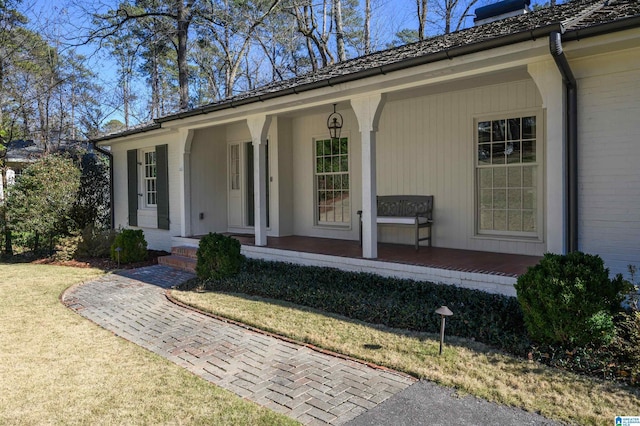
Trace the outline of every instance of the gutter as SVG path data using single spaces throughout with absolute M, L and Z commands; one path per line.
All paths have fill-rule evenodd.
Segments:
M 566 216 L 568 231 L 566 235 L 566 247 L 569 252 L 573 252 L 578 250 L 578 132 L 578 123 L 577 82 L 564 53 L 562 45 L 562 33 L 553 31 L 549 36 L 549 42 L 550 52 L 553 57 L 560 72 L 566 89 L 566 121 L 567 125 L 566 134 L 566 147 L 567 159 L 566 168 L 567 172 L 565 176 L 566 180 L 567 200 L 567 216 Z
M 109 172 L 110 176 L 109 181 L 109 188 L 110 198 L 109 202 L 110 210 L 110 229 L 115 229 L 115 217 L 114 194 L 114 177 L 113 158 L 113 154 L 109 151 L 97 146 L 97 141 L 92 141 L 93 146 L 95 150 L 107 156 L 109 160 Z

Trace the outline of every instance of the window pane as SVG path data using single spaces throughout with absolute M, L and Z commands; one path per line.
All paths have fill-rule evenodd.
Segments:
M 523 198 L 522 207 L 525 209 L 534 209 L 536 204 L 536 199 L 534 190 L 530 189 L 527 189 L 523 190 Z
M 509 167 L 507 173 L 508 187 L 513 188 L 517 187 L 519 189 L 522 185 L 522 168 L 518 166 L 514 167 Z
M 493 206 L 493 191 L 490 189 L 483 189 L 480 193 L 480 208 L 483 209 L 491 209 Z
M 498 168 L 494 168 L 493 171 L 493 187 L 496 188 L 505 188 L 506 186 L 506 169 L 502 167 Z
M 492 229 L 499 231 L 507 231 L 506 210 L 495 210 L 494 213 L 494 228 Z
M 526 211 L 528 210 L 526 210 L 522 212 L 523 218 L 523 228 L 522 230 L 526 232 L 530 232 L 535 231 L 536 227 L 536 220 L 535 211 L 533 210 Z
M 491 160 L 491 145 L 489 144 L 482 144 L 478 146 L 478 163 L 481 164 L 490 164 Z
M 505 152 L 507 156 L 507 164 L 521 163 L 521 151 L 520 146 L 521 148 L 520 142 L 508 142 Z
M 494 142 L 501 141 L 505 141 L 506 125 L 506 120 L 497 120 L 492 122 L 492 141 Z
M 511 231 L 522 231 L 522 215 L 521 211 L 515 211 L 509 210 L 508 213 L 508 230 Z
M 331 140 L 324 140 L 324 155 L 331 155 Z
M 490 146 L 492 146 L 492 164 L 504 164 L 505 162 L 505 144 L 501 142 L 499 143 L 494 143 Z
M 524 117 L 522 120 L 523 132 L 522 139 L 536 139 L 536 116 L 530 117 Z
M 342 138 L 340 141 L 340 154 L 345 155 L 349 154 L 348 153 L 348 139 L 346 138 Z
M 507 140 L 519 140 L 521 139 L 520 128 L 520 118 L 517 118 L 513 119 L 509 119 L 508 121 L 508 125 L 507 129 L 508 131 L 507 136 Z
M 507 207 L 506 196 L 506 190 L 504 189 L 494 189 L 493 192 L 493 198 L 494 208 L 498 208 L 503 209 Z
M 535 171 L 534 167 L 529 166 L 527 167 L 522 167 L 523 181 L 523 187 L 534 187 L 535 185 Z
M 531 141 L 522 141 L 522 162 L 526 163 L 529 162 L 536 162 L 536 144 L 535 140 Z
M 478 143 L 489 142 L 491 141 L 491 122 L 487 121 L 483 121 L 485 122 L 479 122 L 478 125 Z
M 479 170 L 479 178 L 480 188 L 490 188 L 493 186 L 493 182 L 492 175 L 493 177 L 493 172 L 491 168 L 484 168 Z
M 522 190 L 520 189 L 509 189 L 507 193 L 508 207 L 510 209 L 521 209 L 522 207 Z
M 492 230 L 493 228 L 493 211 L 491 210 L 481 210 L 480 219 L 480 229 L 483 230 Z

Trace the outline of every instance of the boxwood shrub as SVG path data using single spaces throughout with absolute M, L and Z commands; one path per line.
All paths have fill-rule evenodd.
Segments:
M 375 324 L 418 331 L 439 333 L 440 317 L 433 311 L 446 304 L 455 314 L 447 320 L 447 334 L 474 339 L 499 347 L 525 354 L 528 346 L 521 310 L 515 298 L 447 285 L 435 284 L 404 279 L 388 278 L 366 273 L 354 273 L 328 268 L 301 266 L 291 264 L 247 259 L 238 275 L 206 282 L 205 287 L 210 290 L 240 293 L 287 301 Z
M 557 344 L 569 347 L 581 347 L 590 344 L 610 344 L 615 336 L 614 316 L 622 310 L 621 302 L 631 289 L 629 283 L 619 274 L 610 280 L 608 270 L 599 256 L 576 252 L 565 255 L 547 253 L 540 262 L 518 278 L 516 285 L 517 296 L 523 311 L 525 324 L 532 339 L 543 344 Z
M 243 259 L 240 242 L 235 238 L 216 233 L 210 233 L 200 239 L 197 255 L 196 273 L 199 279 L 204 280 L 215 280 L 233 276 L 239 272 Z
M 116 235 L 110 251 L 111 259 L 115 261 L 119 261 L 124 264 L 146 260 L 147 256 L 147 243 L 142 230 L 122 229 Z M 117 248 L 121 249 L 118 256 Z

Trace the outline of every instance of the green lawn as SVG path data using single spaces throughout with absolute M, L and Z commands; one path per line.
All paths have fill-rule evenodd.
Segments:
M 294 421 L 244 400 L 197 377 L 164 359 L 121 339 L 65 308 L 59 301 L 60 294 L 69 285 L 88 280 L 102 273 L 98 270 L 27 264 L 0 264 L 0 424 L 184 424 L 271 425 L 296 424 Z

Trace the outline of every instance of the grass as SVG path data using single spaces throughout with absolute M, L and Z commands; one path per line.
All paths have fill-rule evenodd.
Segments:
M 0 264 L 0 393 L 0 424 L 164 424 L 269 425 L 297 424 L 292 420 L 244 400 L 195 376 L 170 362 L 116 336 L 65 308 L 59 301 L 59 295 L 68 285 L 92 279 L 102 273 L 98 270 L 27 264 Z
M 303 342 L 402 371 L 447 386 L 455 387 L 459 392 L 475 395 L 485 399 L 538 412 L 546 417 L 570 423 L 589 425 L 611 424 L 617 415 L 637 415 L 640 411 L 640 394 L 638 390 L 586 377 L 508 356 L 479 343 L 468 340 L 448 338 L 442 357 L 438 355 L 439 337 L 433 334 L 416 333 L 373 325 L 287 303 L 243 295 L 192 291 L 173 291 L 172 296 L 182 302 L 206 311 Z

